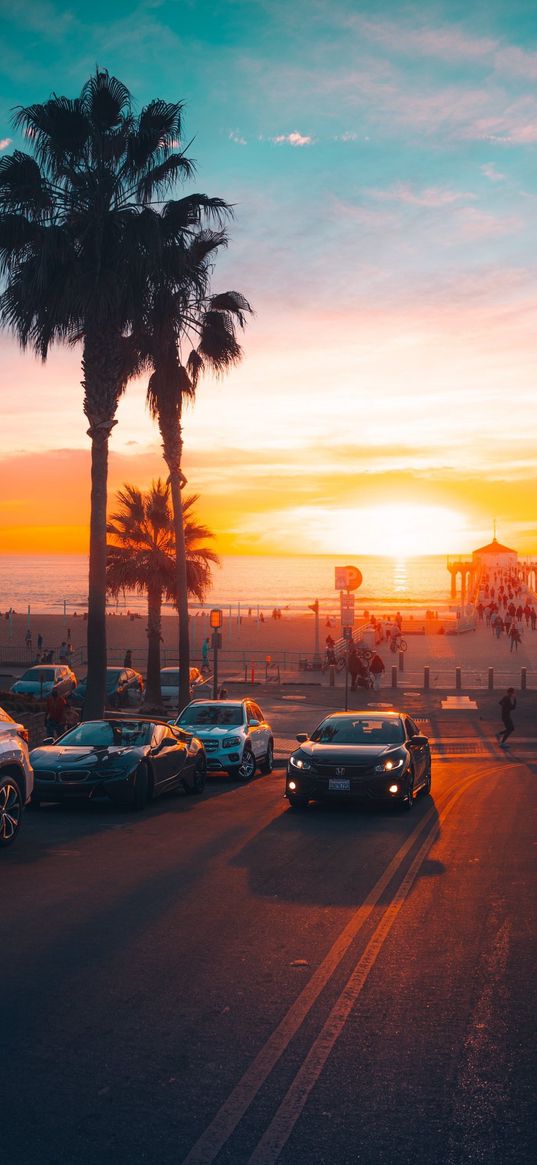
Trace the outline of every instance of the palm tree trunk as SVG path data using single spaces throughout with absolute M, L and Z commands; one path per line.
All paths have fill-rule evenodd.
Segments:
M 181 488 L 182 475 L 179 464 L 170 466 L 170 488 L 172 500 L 174 531 L 176 550 L 177 594 L 177 602 L 179 621 L 179 713 L 190 701 L 190 660 L 188 594 L 186 554 Z
M 161 613 L 162 593 L 159 587 L 148 587 L 148 648 L 145 702 L 150 705 L 160 705 L 162 700 L 160 679 L 161 657 Z
M 87 630 L 88 682 L 83 711 L 83 719 L 101 718 L 104 712 L 107 651 L 106 646 L 106 521 L 108 454 L 108 431 L 99 430 L 93 437 L 91 451 L 91 504 L 90 527 L 88 613 Z

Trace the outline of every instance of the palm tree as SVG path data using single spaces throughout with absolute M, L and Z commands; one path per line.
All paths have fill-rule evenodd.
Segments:
M 230 291 L 216 295 L 209 295 L 210 274 L 217 250 L 228 243 L 224 230 L 201 230 L 202 216 L 214 216 L 221 222 L 232 210 L 220 200 L 195 195 L 168 205 L 161 219 L 159 260 L 149 281 L 136 334 L 142 356 L 153 368 L 148 387 L 148 406 L 159 424 L 164 459 L 168 468 L 177 552 L 177 587 L 179 622 L 180 701 L 183 706 L 188 700 L 188 680 L 190 663 L 187 566 L 181 492 L 186 483 L 182 470 L 183 436 L 182 418 L 184 401 L 193 398 L 202 372 L 208 367 L 219 375 L 239 360 L 242 354 L 236 335 L 237 327 L 244 327 L 246 315 L 252 308 L 239 292 Z M 183 350 L 190 348 L 187 359 Z
M 161 703 L 160 678 L 161 610 L 163 599 L 176 602 L 176 580 L 174 527 L 169 503 L 170 489 L 159 479 L 145 495 L 133 485 L 126 484 L 115 496 L 120 509 L 111 515 L 107 530 L 112 541 L 107 545 L 107 588 L 115 596 L 128 589 L 148 594 L 148 643 L 146 699 L 149 703 Z M 193 510 L 199 495 L 191 495 L 183 501 L 183 507 L 188 593 L 202 602 L 211 581 L 211 563 L 219 563 L 218 556 L 202 542 L 213 537 L 211 531 L 195 519 Z
M 53 342 L 81 342 L 84 402 L 91 445 L 91 496 L 88 629 L 88 684 L 85 714 L 89 717 L 101 717 L 104 707 L 106 655 L 106 516 L 108 448 L 119 399 L 132 375 L 140 370 L 140 355 L 133 342 L 132 325 L 145 295 L 149 272 L 154 270 L 160 243 L 162 200 L 178 178 L 190 177 L 194 168 L 178 144 L 181 138 L 182 104 L 154 100 L 135 117 L 130 91 L 118 80 L 99 68 L 74 99 L 53 94 L 47 102 L 17 109 L 13 124 L 24 134 L 30 153 L 18 150 L 0 160 L 0 273 L 4 279 L 0 300 L 0 321 L 16 334 L 23 348 L 31 347 L 44 361 Z

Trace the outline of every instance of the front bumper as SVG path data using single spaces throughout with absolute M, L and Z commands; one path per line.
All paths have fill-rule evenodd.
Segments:
M 285 786 L 285 796 L 292 795 L 314 800 L 392 802 L 405 801 L 408 796 L 408 770 L 396 774 L 377 773 L 371 768 L 364 770 L 352 770 L 343 778 L 337 778 L 334 773 L 306 772 L 288 768 Z
M 81 773 L 72 773 L 34 770 L 34 797 L 39 800 L 61 802 L 65 801 L 106 799 L 119 806 L 127 806 L 132 802 L 134 794 L 134 772 L 108 775 L 92 772 L 85 776 Z

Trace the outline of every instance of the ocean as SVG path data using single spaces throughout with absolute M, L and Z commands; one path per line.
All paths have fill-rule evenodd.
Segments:
M 336 566 L 355 565 L 364 576 L 360 588 L 354 592 L 357 613 L 367 609 L 373 613 L 399 609 L 446 609 L 450 602 L 450 577 L 444 556 L 415 557 L 403 561 L 382 557 L 364 557 L 351 563 L 346 559 L 320 556 L 222 556 L 220 568 L 214 568 L 212 589 L 206 595 L 205 607 L 237 608 L 270 611 L 275 607 L 299 612 L 307 610 L 309 604 L 318 598 L 321 611 L 334 614 L 339 608 L 339 594 L 334 587 Z M 12 608 L 20 614 L 28 611 L 45 613 L 82 612 L 87 608 L 87 557 L 80 555 L 0 555 L 0 612 Z M 110 609 L 146 611 L 146 598 L 142 595 L 129 593 L 118 601 L 110 600 Z M 192 602 L 192 609 L 200 605 Z

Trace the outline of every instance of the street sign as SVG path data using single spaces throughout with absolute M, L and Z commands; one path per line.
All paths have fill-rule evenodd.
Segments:
M 353 566 L 335 567 L 335 589 L 341 591 L 345 590 L 350 591 L 358 589 L 362 582 L 362 574 L 360 570 Z
M 354 610 L 355 598 L 353 594 L 346 594 L 342 592 L 340 594 L 340 602 L 341 624 L 342 628 L 348 627 L 352 628 L 354 624 Z

